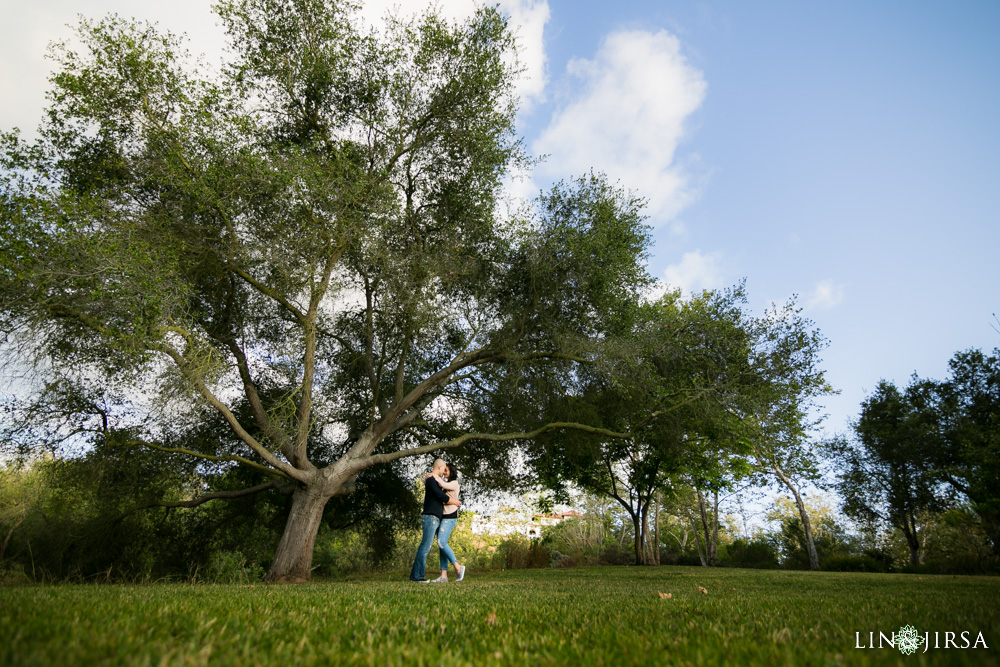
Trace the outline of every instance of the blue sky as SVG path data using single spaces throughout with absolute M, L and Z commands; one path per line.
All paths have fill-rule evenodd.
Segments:
M 949 358 L 959 349 L 1000 346 L 992 312 L 1000 312 L 1000 271 L 995 263 L 1000 245 L 1000 5 L 996 1 L 915 2 L 606 2 L 571 0 L 505 0 L 501 4 L 521 28 L 527 74 L 520 128 L 529 149 L 551 157 L 512 192 L 527 193 L 592 167 L 647 197 L 656 242 L 649 265 L 653 274 L 687 290 L 728 286 L 745 277 L 755 310 L 795 295 L 831 343 L 824 357 L 829 381 L 843 393 L 826 401 L 828 432 L 843 431 L 864 397 L 882 377 L 904 384 L 911 373 L 943 379 Z M 222 41 L 206 1 L 178 0 L 169 4 L 127 0 L 51 0 L 6 10 L 0 33 L 0 127 L 32 128 L 40 116 L 48 62 L 42 59 L 47 41 L 67 37 L 76 12 L 96 17 L 110 11 L 160 21 L 164 27 L 191 35 L 193 51 L 217 55 Z M 372 22 L 392 3 L 410 12 L 425 2 L 368 2 L 363 14 Z M 472 10 L 468 0 L 445 0 L 439 3 L 444 14 L 460 17 Z

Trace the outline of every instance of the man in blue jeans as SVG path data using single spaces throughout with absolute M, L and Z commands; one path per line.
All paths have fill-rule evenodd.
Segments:
M 445 504 L 461 505 L 459 500 L 451 500 L 433 476 L 445 476 L 447 464 L 443 459 L 435 459 L 431 475 L 424 480 L 425 494 L 422 515 L 422 538 L 410 574 L 410 581 L 424 583 L 428 582 L 425 576 L 426 560 L 432 545 L 443 515 L 443 508 Z

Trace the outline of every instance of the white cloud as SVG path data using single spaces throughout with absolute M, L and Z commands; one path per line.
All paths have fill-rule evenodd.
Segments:
M 547 0 L 507 0 L 501 3 L 501 8 L 508 12 L 515 27 L 520 52 L 519 57 L 524 70 L 518 83 L 517 91 L 521 98 L 523 108 L 528 108 L 535 102 L 543 99 L 547 81 L 546 68 L 547 62 L 544 39 L 544 29 L 550 17 L 550 11 Z
M 615 32 L 608 35 L 593 60 L 573 59 L 567 67 L 568 74 L 578 80 L 573 90 L 578 90 L 564 107 L 555 114 L 550 124 L 532 145 L 532 152 L 552 156 L 536 169 L 536 181 L 543 183 L 583 174 L 592 169 L 605 172 L 612 181 L 618 181 L 649 200 L 648 212 L 656 225 L 667 222 L 696 197 L 695 189 L 675 158 L 677 148 L 685 133 L 685 122 L 704 100 L 706 85 L 702 73 L 688 64 L 682 54 L 679 40 L 665 31 L 653 32 L 633 30 Z
M 844 285 L 836 284 L 831 280 L 824 280 L 819 282 L 810 294 L 804 300 L 803 307 L 808 310 L 825 310 L 830 309 L 837 305 L 843 300 L 844 294 Z
M 701 253 L 700 249 L 683 255 L 680 263 L 668 266 L 664 273 L 664 279 L 670 288 L 679 288 L 686 294 L 698 292 L 707 289 L 714 289 L 724 286 L 724 279 L 721 266 L 722 258 L 722 252 Z

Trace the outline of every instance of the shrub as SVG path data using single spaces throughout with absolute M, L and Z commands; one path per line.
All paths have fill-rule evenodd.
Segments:
M 537 540 L 529 540 L 520 536 L 512 536 L 503 540 L 498 547 L 498 552 L 502 555 L 504 566 L 508 569 L 518 569 L 547 567 L 550 562 L 550 550 Z
M 550 556 L 550 567 L 564 568 L 577 566 L 579 564 L 577 558 L 570 554 L 566 554 L 552 549 Z
M 660 565 L 701 566 L 701 560 L 696 554 L 677 552 L 666 550 L 661 550 L 660 557 Z
M 0 563 L 0 585 L 24 584 L 29 583 L 31 579 L 20 564 L 11 562 Z
M 635 555 L 633 549 L 627 549 L 615 542 L 611 542 L 606 544 L 600 555 L 599 564 L 612 565 L 631 565 L 635 563 Z
M 722 564 L 733 567 L 760 569 L 776 569 L 779 565 L 777 550 L 771 543 L 763 539 L 756 539 L 748 541 L 741 539 L 736 539 L 726 546 L 725 556 L 721 560 Z
M 980 560 L 973 556 L 963 554 L 947 559 L 930 559 L 919 565 L 907 565 L 902 568 L 901 572 L 916 574 L 944 574 L 961 575 L 994 574 L 1000 570 L 995 562 Z
M 263 580 L 265 573 L 263 568 L 257 562 L 248 562 L 242 553 L 222 551 L 211 554 L 206 572 L 207 581 L 214 583 L 249 583 Z
M 836 555 L 828 558 L 822 563 L 822 569 L 829 571 L 846 572 L 884 572 L 888 571 L 887 567 L 885 563 L 867 555 L 856 556 L 840 555 Z
M 349 530 L 332 532 L 321 529 L 320 535 L 317 537 L 313 560 L 314 571 L 317 575 L 335 577 L 368 572 L 372 569 L 369 558 L 369 549 L 363 535 L 357 531 Z M 391 556 L 383 561 L 390 562 Z

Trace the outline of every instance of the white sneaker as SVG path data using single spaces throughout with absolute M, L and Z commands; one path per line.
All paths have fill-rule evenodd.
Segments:
M 463 581 L 465 574 L 466 570 L 466 566 L 458 566 L 458 576 L 455 582 L 459 582 Z
M 438 578 L 430 581 L 429 583 L 447 583 L 448 579 L 445 577 L 440 577 Z

